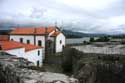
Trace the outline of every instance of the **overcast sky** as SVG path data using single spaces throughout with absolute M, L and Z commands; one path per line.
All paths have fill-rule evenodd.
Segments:
M 27 24 L 27 23 L 44 25 L 46 24 L 50 25 L 54 25 L 56 21 L 58 26 L 62 26 L 68 29 L 70 29 L 82 32 L 87 32 L 94 33 L 92 32 L 107 33 L 125 33 L 125 0 L 0 0 L 0 23 L 5 23 L 10 22 L 20 24 Z

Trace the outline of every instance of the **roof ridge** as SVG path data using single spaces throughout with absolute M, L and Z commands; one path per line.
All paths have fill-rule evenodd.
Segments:
M 26 35 L 31 34 L 37 35 L 35 34 L 41 35 L 39 34 L 44 35 L 46 34 L 46 30 L 45 30 L 47 27 L 47 33 L 51 33 L 52 31 L 56 29 L 56 27 L 52 26 L 45 27 L 41 26 L 42 27 L 34 27 L 28 28 L 30 27 L 24 28 L 17 28 L 14 30 L 10 32 L 10 34 L 14 34 L 17 35 L 15 34 L 19 35 L 17 34 L 21 35 L 25 35 L 26 33 Z

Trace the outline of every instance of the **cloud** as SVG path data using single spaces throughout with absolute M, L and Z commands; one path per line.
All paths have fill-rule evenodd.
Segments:
M 45 24 L 54 24 L 57 20 L 58 25 L 61 26 L 62 26 L 68 29 L 71 29 L 84 32 L 90 32 L 107 33 L 116 32 L 120 33 L 125 31 L 125 28 L 121 28 L 120 26 L 125 24 L 125 1 L 123 0 L 45 0 L 47 1 L 41 0 L 1 0 L 0 5 L 1 10 L 0 11 L 0 22 L 13 22 L 18 24 L 22 24 L 31 23 L 44 25 Z

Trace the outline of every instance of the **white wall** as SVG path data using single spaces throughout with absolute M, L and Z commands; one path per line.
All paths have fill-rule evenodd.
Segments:
M 40 66 L 42 66 L 43 58 L 44 57 L 42 51 L 42 49 L 37 49 L 30 51 L 26 52 L 24 58 L 25 58 L 32 62 L 37 66 L 37 61 L 39 61 Z M 38 51 L 40 51 L 40 55 L 38 55 Z
M 38 60 L 41 67 L 42 65 L 43 59 L 44 57 L 42 49 L 43 50 L 42 48 L 29 51 L 25 52 L 25 49 L 23 48 L 19 48 L 15 49 L 4 51 L 10 54 L 15 55 L 18 57 L 22 57 L 28 60 L 29 61 L 33 62 L 37 67 L 37 62 Z M 40 51 L 40 55 L 38 55 L 38 49 Z
M 45 47 L 45 36 L 38 36 L 37 34 L 36 39 L 36 45 L 38 45 L 38 41 L 41 40 L 42 42 L 42 47 Z
M 43 55 L 45 55 L 45 36 L 36 36 L 36 45 L 38 45 L 38 41 L 41 40 L 42 42 L 43 51 Z
M 34 36 L 32 35 L 10 35 L 10 40 L 13 39 L 15 41 L 20 42 L 20 38 L 23 38 L 23 43 L 27 43 L 27 40 L 30 40 L 30 44 L 34 44 Z
M 63 50 L 63 44 L 65 47 L 65 37 L 61 32 L 56 38 L 56 52 L 62 52 Z M 62 43 L 60 45 L 60 41 L 61 39 Z
M 15 49 L 8 50 L 4 51 L 10 54 L 15 55 L 18 57 L 23 57 L 25 53 L 25 49 L 23 48 L 18 48 L 16 49 Z
M 34 36 L 32 35 L 10 35 L 10 40 L 13 39 L 15 41 L 20 42 L 20 38 L 23 38 L 23 43 L 27 43 L 27 40 L 30 40 L 30 44 L 33 44 L 34 46 Z M 58 52 L 62 52 L 63 48 L 63 44 L 65 47 L 65 37 L 61 32 L 56 38 L 56 49 L 55 47 L 57 53 Z M 42 42 L 42 47 L 44 47 L 43 52 L 44 55 L 45 53 L 45 36 L 43 36 L 37 35 L 36 38 L 36 45 L 38 45 L 38 40 L 41 40 Z M 62 43 L 60 45 L 60 41 L 61 39 Z

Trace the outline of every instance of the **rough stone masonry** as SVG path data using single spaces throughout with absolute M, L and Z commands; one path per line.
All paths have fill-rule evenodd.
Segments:
M 25 61 L 22 62 L 20 59 L 14 58 L 13 57 L 15 56 L 11 56 L 9 55 L 4 53 L 4 56 L 3 53 L 0 53 L 0 83 L 79 83 L 77 82 L 79 81 L 74 78 L 70 78 L 70 77 L 63 74 L 54 73 L 48 72 L 42 72 L 38 71 L 25 68 L 19 67 L 22 66 L 28 66 L 30 65 L 25 62 L 27 61 L 23 62 Z

